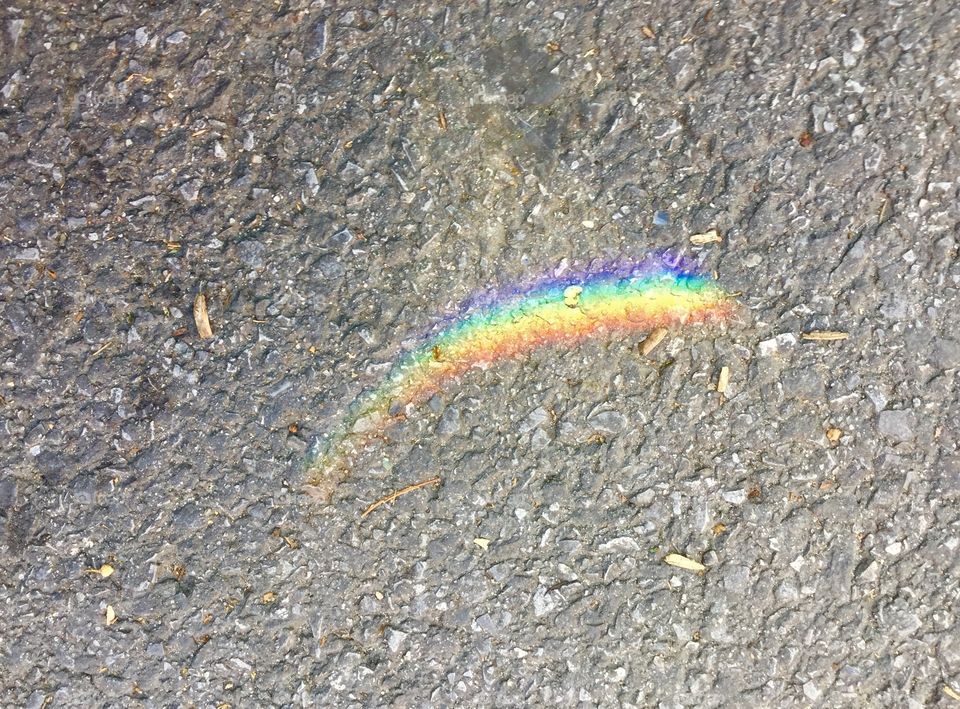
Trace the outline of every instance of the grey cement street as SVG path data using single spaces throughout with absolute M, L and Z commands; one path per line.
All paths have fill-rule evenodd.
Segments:
M 950 0 L 802 2 L 322 2 L 24 2 L 0 9 L 0 705 L 9 707 L 518 706 L 687 707 L 960 707 L 960 260 L 960 8 Z M 673 329 L 646 357 L 637 349 L 647 333 L 595 338 L 575 347 L 549 347 L 461 375 L 363 449 L 329 501 L 308 485 L 310 452 L 421 335 L 476 294 L 603 260 L 635 260 L 667 249 L 693 260 L 737 298 L 727 322 Z

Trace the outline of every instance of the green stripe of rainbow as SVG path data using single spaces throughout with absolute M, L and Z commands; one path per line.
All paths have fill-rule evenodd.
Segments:
M 318 444 L 319 452 L 307 469 L 317 487 L 331 487 L 344 478 L 351 456 L 361 450 L 365 441 L 378 435 L 406 405 L 420 403 L 473 367 L 523 355 L 541 347 L 560 346 L 569 347 L 585 339 L 609 333 L 631 333 L 664 326 L 683 325 L 725 318 L 731 311 L 732 299 L 706 275 L 684 264 L 657 259 L 627 264 L 544 280 L 535 286 L 498 293 L 481 300 L 402 357 L 379 386 L 358 397 L 339 426 Z

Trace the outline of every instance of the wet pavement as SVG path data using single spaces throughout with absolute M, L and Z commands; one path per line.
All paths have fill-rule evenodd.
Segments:
M 0 696 L 8 706 L 818 706 L 955 706 L 960 695 L 960 430 L 957 242 L 960 219 L 960 10 L 950 2 L 890 3 L 353 3 L 286 1 L 229 5 L 100 3 L 96 10 L 38 1 L 0 10 L 0 525 Z M 328 503 L 306 489 L 309 451 L 423 334 L 476 294 L 603 261 L 634 260 L 665 250 L 685 254 L 737 296 L 737 311 L 726 323 L 674 329 L 644 357 L 641 332 L 537 351 L 463 374 L 364 447 Z M 193 307 L 203 295 L 213 336 L 203 338 Z M 669 553 L 704 565 L 700 572 L 666 563 Z M 437 478 L 369 511 L 386 495 Z

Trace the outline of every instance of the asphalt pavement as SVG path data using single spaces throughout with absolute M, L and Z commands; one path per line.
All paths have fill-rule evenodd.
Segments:
M 817 2 L 307 2 L 30 2 L 0 9 L 0 702 L 9 707 L 501 706 L 706 707 L 960 707 L 960 332 L 960 7 L 948 0 Z M 310 454 L 415 341 L 476 294 L 596 263 L 635 260 L 666 250 L 686 256 L 737 296 L 727 322 L 671 329 L 646 356 L 639 349 L 647 333 L 595 338 L 575 347 L 548 347 L 460 375 L 365 446 L 327 500 L 307 484 Z

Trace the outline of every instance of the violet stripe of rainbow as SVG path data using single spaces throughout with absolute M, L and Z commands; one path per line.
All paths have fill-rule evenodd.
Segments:
M 380 432 L 405 405 L 420 403 L 473 367 L 515 357 L 545 346 L 569 347 L 585 339 L 607 333 L 628 333 L 660 327 L 723 319 L 730 313 L 731 298 L 706 276 L 693 270 L 689 265 L 650 260 L 637 264 L 615 265 L 590 273 L 567 274 L 524 288 L 507 289 L 473 300 L 469 313 L 445 325 L 401 358 L 380 386 L 357 399 L 342 422 L 321 444 L 321 453 L 310 468 L 324 468 L 342 463 L 348 437 L 359 433 L 364 437 Z M 581 289 L 573 301 L 567 296 L 572 285 Z

